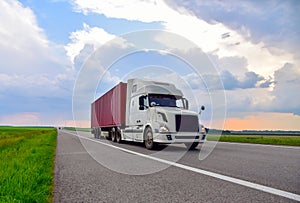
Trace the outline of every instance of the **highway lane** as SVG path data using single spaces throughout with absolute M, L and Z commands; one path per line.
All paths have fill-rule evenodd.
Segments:
M 300 194 L 300 148 L 277 148 L 268 146 L 248 144 L 250 145 L 244 145 L 224 143 L 218 143 L 216 148 L 213 151 L 208 158 L 200 162 L 197 162 L 197 153 L 187 153 L 180 163 L 187 164 L 191 166 L 197 167 L 218 173 L 241 179 L 260 184 L 279 189 L 295 193 Z
M 216 147 L 206 160 L 199 161 L 199 147 L 197 150 L 186 153 L 186 149 L 184 145 L 172 145 L 165 148 L 160 147 L 158 151 L 163 149 L 164 153 L 159 155 L 155 152 L 146 150 L 142 144 L 125 144 L 120 146 L 124 148 L 146 154 L 151 154 L 157 157 L 175 161 L 173 156 L 166 157 L 164 154 L 178 155 L 185 155 L 177 162 L 190 166 L 203 169 L 210 171 L 260 184 L 295 193 L 300 194 L 300 147 L 273 146 L 246 144 L 222 143 L 218 143 L 217 147 Z M 79 132 L 80 134 L 92 138 L 91 134 Z M 115 144 L 114 144 L 116 147 L 121 145 Z
M 148 201 L 159 202 L 272 202 L 292 202 L 292 200 L 215 178 L 193 172 L 176 167 L 139 157 L 130 153 L 120 153 L 120 150 L 104 145 L 75 137 L 64 132 L 59 131 L 55 171 L 55 185 L 54 202 L 89 202 L 93 201 L 102 202 L 144 202 Z M 203 169 L 232 177 L 238 178 L 256 183 L 299 194 L 299 148 L 276 148 L 266 149 L 262 146 L 232 145 L 220 142 L 209 157 L 202 161 L 198 160 L 199 150 L 186 152 L 183 146 L 179 145 L 163 148 L 153 152 L 145 149 L 142 145 L 134 144 L 114 144 L 117 146 L 141 153 L 172 160 L 174 157 L 168 155 L 179 154 L 184 154 L 178 162 L 185 165 Z M 106 159 L 96 160 L 99 154 Z M 164 155 L 158 155 L 159 150 L 164 150 Z M 79 133 L 85 136 L 92 136 L 87 133 Z M 130 174 L 144 174 L 145 175 L 127 175 Z M 100 142 L 106 143 L 105 139 Z

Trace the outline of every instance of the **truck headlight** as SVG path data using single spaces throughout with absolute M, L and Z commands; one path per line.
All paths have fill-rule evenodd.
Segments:
M 201 133 L 205 133 L 206 131 L 205 127 L 202 126 L 201 129 Z
M 169 132 L 169 129 L 165 126 L 161 126 L 163 127 L 160 127 L 159 131 L 162 132 Z

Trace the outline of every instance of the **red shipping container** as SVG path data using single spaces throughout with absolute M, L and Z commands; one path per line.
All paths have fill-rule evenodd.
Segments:
M 126 115 L 126 100 L 127 84 L 121 82 L 96 100 L 91 105 L 91 126 L 92 128 L 99 127 L 105 127 L 120 126 L 125 125 Z

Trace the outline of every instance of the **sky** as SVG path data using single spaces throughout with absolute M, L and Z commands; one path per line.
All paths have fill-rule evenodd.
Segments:
M 207 108 L 202 114 L 201 120 L 206 127 L 233 130 L 300 130 L 300 19 L 299 14 L 300 2 L 296 0 L 240 1 L 199 0 L 195 1 L 172 0 L 137 0 L 123 1 L 119 0 L 109 1 L 83 0 L 1 0 L 0 5 L 0 125 L 75 125 L 85 127 L 90 125 L 90 105 L 95 99 L 121 81 L 125 82 L 130 78 L 138 77 L 173 83 L 184 92 L 191 105 L 191 109 L 197 111 L 202 104 Z

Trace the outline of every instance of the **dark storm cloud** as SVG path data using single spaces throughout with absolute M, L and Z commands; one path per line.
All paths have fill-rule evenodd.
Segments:
M 224 85 L 225 90 L 231 90 L 241 88 L 241 89 L 254 88 L 256 87 L 257 83 L 264 80 L 264 77 L 260 76 L 257 74 L 253 72 L 246 72 L 243 78 L 239 79 L 230 72 L 227 70 L 226 70 L 222 72 L 221 77 L 222 80 Z M 266 85 L 265 87 L 267 87 Z
M 252 42 L 256 43 L 263 41 L 269 45 L 284 48 L 293 51 L 297 50 L 297 46 L 300 42 L 300 37 L 299 33 L 300 27 L 300 20 L 299 15 L 300 5 L 300 1 L 295 0 L 283 1 L 278 0 L 262 1 L 254 1 L 250 0 L 242 1 L 227 1 L 209 0 L 193 1 L 175 0 L 177 1 L 166 0 L 169 6 L 178 10 L 184 8 L 192 12 L 199 18 L 204 20 L 209 23 L 219 22 L 243 34 L 247 31 L 250 31 Z M 225 38 L 230 37 L 230 33 L 224 33 L 223 37 Z

